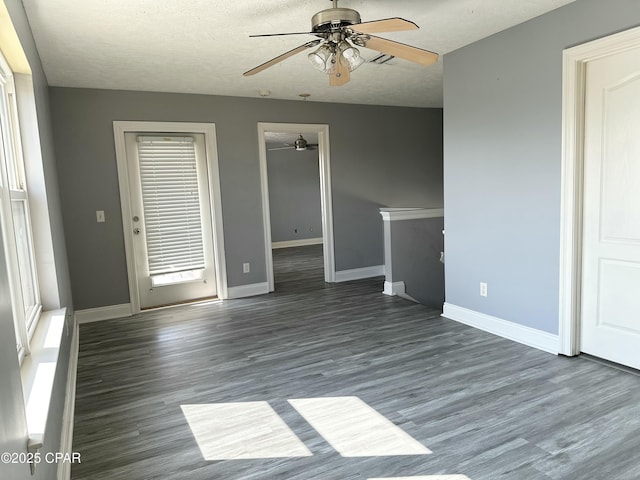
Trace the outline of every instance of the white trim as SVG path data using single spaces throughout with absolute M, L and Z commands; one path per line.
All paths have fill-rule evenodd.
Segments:
M 272 249 L 288 248 L 290 247 L 305 246 L 323 244 L 323 237 L 313 238 L 293 240 L 276 242 L 272 242 Z
M 29 452 L 34 453 L 43 446 L 44 439 L 47 434 L 47 428 L 54 388 L 57 380 L 57 367 L 62 358 L 60 352 L 68 322 L 67 309 L 64 307 L 60 309 L 43 312 L 32 339 L 30 355 L 26 356 L 20 368 L 20 375 L 22 382 L 25 405 L 25 416 L 27 423 L 28 442 L 27 446 Z M 32 463 L 31 468 L 33 474 L 36 465 Z
M 224 242 L 221 189 L 220 175 L 218 158 L 217 137 L 214 124 L 205 124 L 206 131 L 205 134 L 205 142 L 207 154 L 207 163 L 209 179 L 209 190 L 211 205 L 211 222 L 214 230 L 213 235 L 214 257 L 216 276 L 216 296 L 220 299 L 227 299 L 227 285 L 226 256 Z
M 75 319 L 78 324 L 90 323 L 92 322 L 106 320 L 131 316 L 133 313 L 132 304 L 123 304 L 119 305 L 116 305 L 94 308 L 75 311 Z
M 373 266 L 353 269 L 347 270 L 335 271 L 335 282 L 343 282 L 362 279 L 376 277 L 385 275 L 385 265 L 379 265 L 377 266 Z
M 123 225 L 123 232 L 131 232 L 133 228 L 131 204 L 129 190 L 129 178 L 127 164 L 125 133 L 130 132 L 160 132 L 183 133 L 199 133 L 205 136 L 206 158 L 210 193 L 213 234 L 214 258 L 216 277 L 217 296 L 222 299 L 227 298 L 227 282 L 222 213 L 217 145 L 215 125 L 210 123 L 166 122 L 140 121 L 114 121 L 113 125 L 120 195 Z M 136 262 L 132 236 L 125 233 L 124 238 L 131 306 L 132 313 L 140 313 L 140 306 L 138 283 L 136 277 Z
M 70 348 L 69 364 L 67 378 L 61 437 L 59 452 L 66 454 L 72 454 L 73 450 L 73 436 L 76 386 L 77 380 L 77 372 L 79 345 L 79 330 L 77 322 L 74 321 L 73 331 Z M 71 462 L 59 462 L 57 473 L 57 480 L 70 480 L 71 476 Z
M 33 79 L 30 74 L 14 74 L 14 80 L 24 162 L 25 176 L 29 201 L 29 209 L 31 221 L 37 274 L 42 306 L 44 310 L 61 308 L 60 293 L 56 271 L 52 229 L 47 192 L 47 183 L 45 178 L 34 90 Z
M 585 77 L 587 63 L 602 57 L 622 52 L 640 46 L 640 26 L 632 29 L 565 50 L 563 54 L 562 152 L 561 181 L 560 256 L 559 301 L 559 352 L 565 355 L 575 355 L 580 354 L 579 335 L 582 227 L 584 118 Z
M 228 287 L 228 299 L 235 299 L 254 296 L 268 294 L 270 291 L 268 282 L 262 282 L 258 283 L 245 285 L 233 287 Z
M 274 281 L 269 200 L 265 132 L 269 131 L 286 132 L 298 134 L 313 133 L 318 134 L 318 147 L 320 176 L 321 208 L 323 240 L 323 253 L 325 282 L 332 283 L 337 281 L 335 267 L 331 182 L 329 136 L 329 126 L 324 124 L 305 124 L 267 123 L 259 122 L 258 126 L 260 170 L 264 235 L 265 255 L 267 278 L 270 292 L 274 290 Z
M 447 318 L 525 345 L 554 354 L 558 354 L 558 336 L 512 322 L 454 305 L 445 303 L 443 307 L 443 311 L 442 316 Z
M 404 281 L 398 281 L 394 282 L 386 281 L 385 280 L 384 285 L 383 293 L 386 295 L 393 296 L 398 295 L 405 294 L 405 285 Z
M 380 213 L 384 221 L 392 221 L 407 220 L 431 218 L 444 217 L 444 209 L 442 208 L 433 209 L 419 208 L 381 208 Z

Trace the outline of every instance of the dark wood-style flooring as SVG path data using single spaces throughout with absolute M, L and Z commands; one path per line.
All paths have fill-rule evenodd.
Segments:
M 370 478 L 461 474 L 473 480 L 631 480 L 640 478 L 640 377 L 581 358 L 558 357 L 458 324 L 421 305 L 381 294 L 382 278 L 335 284 L 324 284 L 318 246 L 275 250 L 276 292 L 265 296 L 147 312 L 133 317 L 81 325 L 73 450 L 82 454 L 82 463 L 72 466 L 73 480 L 223 479 L 362 480 Z M 183 404 L 267 401 L 314 455 L 299 458 L 205 461 L 181 410 Z M 287 403 L 287 399 L 356 395 L 431 450 L 431 455 L 343 458 Z

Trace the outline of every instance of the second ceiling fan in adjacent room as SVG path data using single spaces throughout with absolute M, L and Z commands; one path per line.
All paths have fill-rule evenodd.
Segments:
M 308 143 L 306 139 L 305 139 L 301 133 L 298 137 L 293 143 L 294 144 L 286 143 L 282 144 L 282 146 L 268 148 L 269 151 L 284 150 L 288 150 L 293 149 L 297 151 L 315 150 L 318 146 L 318 144 Z

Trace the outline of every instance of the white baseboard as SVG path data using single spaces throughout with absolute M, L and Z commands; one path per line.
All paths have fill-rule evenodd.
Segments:
M 385 265 L 379 265 L 377 266 L 373 266 L 361 268 L 347 270 L 335 271 L 335 282 L 344 282 L 348 281 L 374 277 L 381 276 L 385 275 Z
M 558 354 L 559 350 L 559 340 L 558 336 L 512 322 L 488 315 L 451 304 L 445 303 L 443 309 L 442 316 L 450 319 L 508 339 L 514 341 L 554 354 Z
M 405 283 L 402 281 L 393 282 L 385 281 L 384 286 L 383 293 L 386 295 L 393 296 L 405 293 Z
M 69 364 L 67 378 L 66 390 L 62 426 L 61 440 L 59 450 L 62 453 L 71 455 L 73 451 L 73 436 L 76 386 L 79 345 L 79 330 L 77 322 L 74 322 L 73 334 L 70 349 Z M 57 480 L 70 480 L 71 476 L 71 462 L 59 462 L 57 473 Z
M 228 287 L 227 292 L 228 296 L 226 297 L 229 299 L 234 299 L 247 297 L 266 294 L 269 293 L 269 286 L 268 282 L 259 283 L 239 286 L 233 287 Z
M 323 240 L 322 236 L 317 238 L 312 238 L 293 240 L 276 242 L 272 242 L 272 249 L 287 248 L 292 247 L 314 245 L 323 244 Z
M 132 314 L 131 304 L 122 304 L 120 305 L 116 305 L 80 310 L 75 312 L 75 318 L 78 324 L 88 323 L 98 321 L 131 316 Z

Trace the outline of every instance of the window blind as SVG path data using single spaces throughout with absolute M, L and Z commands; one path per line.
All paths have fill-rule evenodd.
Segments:
M 200 269 L 205 265 L 195 145 L 193 137 L 160 137 L 138 136 L 137 140 L 147 251 L 150 274 L 155 275 Z

